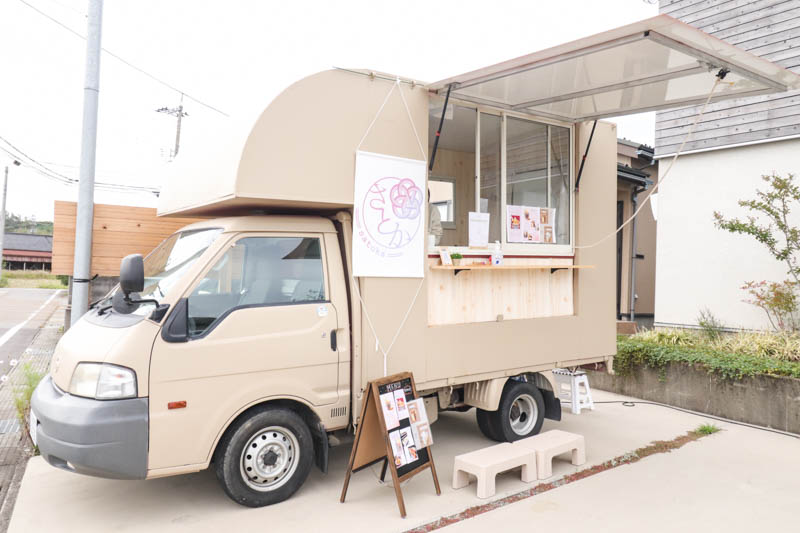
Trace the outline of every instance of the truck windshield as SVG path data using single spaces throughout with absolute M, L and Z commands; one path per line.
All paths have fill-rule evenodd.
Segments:
M 144 290 L 140 293 L 141 299 L 153 299 L 161 302 L 175 284 L 217 237 L 223 229 L 217 228 L 206 229 L 185 231 L 173 234 L 154 249 L 144 260 Z M 139 314 L 148 313 L 153 309 L 148 306 L 141 306 L 135 313 Z

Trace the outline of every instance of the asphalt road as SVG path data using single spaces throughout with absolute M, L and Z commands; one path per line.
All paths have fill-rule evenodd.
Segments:
M 19 359 L 32 340 L 36 332 L 40 328 L 50 315 L 55 307 L 62 303 L 66 298 L 67 290 L 37 289 L 13 289 L 5 288 L 0 290 L 0 375 L 6 375 L 11 367 L 11 361 Z

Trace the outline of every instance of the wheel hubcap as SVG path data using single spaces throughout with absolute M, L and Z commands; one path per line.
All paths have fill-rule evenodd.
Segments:
M 297 440 L 294 434 L 286 428 L 275 426 L 260 430 L 249 439 L 242 452 L 240 461 L 242 478 L 251 488 L 260 491 L 269 491 L 277 489 L 288 481 L 294 472 L 297 464 L 298 446 Z
M 518 435 L 526 435 L 532 431 L 538 417 L 538 407 L 533 397 L 527 394 L 523 394 L 516 398 L 512 404 L 509 413 L 509 421 L 511 429 Z

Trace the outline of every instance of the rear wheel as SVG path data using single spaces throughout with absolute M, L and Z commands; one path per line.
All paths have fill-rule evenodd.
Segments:
M 237 422 L 228 430 L 218 446 L 215 458 L 215 466 L 217 477 L 227 495 L 236 502 L 249 507 L 259 507 L 284 501 L 297 491 L 308 476 L 313 460 L 313 444 L 310 430 L 298 414 L 288 409 L 266 407 Z
M 489 412 L 489 427 L 497 436 L 497 440 L 511 442 L 539 433 L 543 424 L 545 408 L 543 396 L 538 388 L 533 383 L 509 380 L 505 387 L 497 411 Z
M 501 441 L 503 440 L 499 434 L 495 430 L 492 424 L 493 411 L 488 411 L 478 408 L 476 410 L 476 417 L 478 426 L 482 434 L 488 438 L 495 441 Z

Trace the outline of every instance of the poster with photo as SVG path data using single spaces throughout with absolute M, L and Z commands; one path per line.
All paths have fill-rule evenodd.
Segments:
M 424 404 L 424 398 L 418 398 L 410 401 L 407 404 L 409 420 L 412 425 L 421 422 L 428 423 L 427 413 Z
M 406 398 L 405 393 L 403 389 L 393 391 L 394 397 L 394 401 L 396 409 L 396 414 L 398 419 L 403 420 L 408 418 L 408 411 L 406 403 Z
M 523 207 L 519 206 L 507 205 L 507 238 L 508 242 L 523 242 L 522 218 L 523 216 Z
M 395 397 L 394 392 L 388 392 L 380 395 L 380 402 L 387 430 L 395 429 L 399 424 L 399 419 L 395 402 Z
M 427 447 L 433 444 L 432 432 L 429 424 L 426 420 L 425 422 L 420 422 L 411 426 L 414 439 L 416 445 L 419 449 Z
M 543 225 L 542 228 L 543 243 L 551 243 L 549 244 L 555 243 L 554 238 L 554 232 L 553 225 Z
M 400 467 L 407 464 L 406 454 L 403 448 L 400 432 L 402 430 L 394 430 L 389 433 L 390 444 L 392 449 L 395 466 Z
M 416 461 L 418 458 L 416 447 L 412 432 L 411 427 L 399 428 L 400 440 L 405 457 L 406 463 L 410 463 Z
M 508 242 L 519 243 L 555 243 L 555 208 L 507 205 L 507 225 L 506 232 Z

